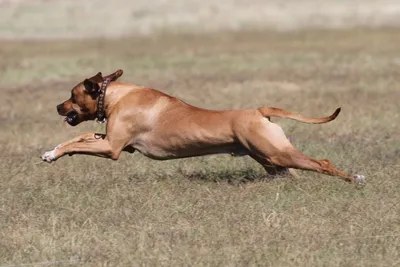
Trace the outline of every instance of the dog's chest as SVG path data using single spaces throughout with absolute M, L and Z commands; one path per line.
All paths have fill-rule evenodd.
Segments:
M 168 159 L 175 158 L 177 155 L 172 151 L 168 148 L 168 144 L 166 144 L 166 140 L 160 140 L 160 138 L 156 138 L 153 133 L 143 133 L 139 134 L 133 138 L 130 143 L 132 147 L 139 151 L 142 154 L 148 157 L 155 159 Z

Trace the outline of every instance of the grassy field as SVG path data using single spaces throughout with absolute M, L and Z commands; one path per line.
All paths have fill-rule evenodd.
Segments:
M 199 35 L 175 35 L 107 40 L 65 41 L 0 41 L 0 79 L 0 145 L 2 149 L 0 164 L 0 266 L 36 263 L 28 266 L 42 266 L 43 262 L 57 266 L 71 265 L 82 266 L 400 266 L 400 124 L 400 30 L 353 30 L 339 31 L 304 31 L 293 33 L 246 32 Z M 298 180 L 283 177 L 272 180 L 265 179 L 263 169 L 247 157 L 214 156 L 162 162 L 148 159 L 138 153 L 122 155 L 117 162 L 86 156 L 65 157 L 50 165 L 40 161 L 39 156 L 59 143 L 87 131 L 104 131 L 103 127 L 89 121 L 74 128 L 66 126 L 56 112 L 56 105 L 69 97 L 71 88 L 80 81 L 100 71 L 109 73 L 119 68 L 126 71 L 121 80 L 154 87 L 196 105 L 212 109 L 253 108 L 261 106 L 276 106 L 312 116 L 325 116 L 341 106 L 343 111 L 336 120 L 324 125 L 310 125 L 284 120 L 274 120 L 284 128 L 287 135 L 302 152 L 316 158 L 328 158 L 340 169 L 366 175 L 368 184 L 364 187 L 345 183 L 336 178 L 302 171 Z

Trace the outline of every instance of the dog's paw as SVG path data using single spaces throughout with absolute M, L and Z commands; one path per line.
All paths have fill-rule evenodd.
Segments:
M 47 162 L 50 163 L 51 163 L 51 162 L 56 160 L 56 148 L 50 151 L 45 152 L 41 157 L 42 160 Z
M 366 179 L 364 175 L 361 175 L 357 174 L 353 176 L 355 183 L 362 185 L 365 185 L 366 183 Z

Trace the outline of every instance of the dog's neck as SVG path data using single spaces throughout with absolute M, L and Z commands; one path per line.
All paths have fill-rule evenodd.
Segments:
M 104 109 L 106 117 L 107 118 L 109 117 L 113 107 L 115 107 L 117 102 L 125 95 L 131 91 L 131 88 L 127 87 L 126 84 L 124 84 L 117 82 L 111 82 L 108 86 L 106 92 L 104 100 Z

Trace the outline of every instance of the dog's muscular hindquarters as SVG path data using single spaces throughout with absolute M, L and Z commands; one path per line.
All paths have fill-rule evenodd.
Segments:
M 42 157 L 43 161 L 52 162 L 67 154 L 86 154 L 109 158 L 117 160 L 123 150 L 132 153 L 136 150 L 148 157 L 160 160 L 199 156 L 210 154 L 229 153 L 233 155 L 248 155 L 261 164 L 269 174 L 273 174 L 287 171 L 287 167 L 314 171 L 339 177 L 350 182 L 365 183 L 365 178 L 361 175 L 352 176 L 335 168 L 327 159 L 319 160 L 313 159 L 301 153 L 293 147 L 285 135 L 281 127 L 269 120 L 271 116 L 287 118 L 309 123 L 326 123 L 336 118 L 340 111 L 338 108 L 331 116 L 323 118 L 310 118 L 281 109 L 271 108 L 261 108 L 254 110 L 234 110 L 218 111 L 208 110 L 192 106 L 178 99 L 153 89 L 115 81 L 123 74 L 121 70 L 103 78 L 100 73 L 76 85 L 72 90 L 70 99 L 57 106 L 58 114 L 66 116 L 66 120 L 72 127 L 83 121 L 95 119 L 98 106 L 97 99 L 99 95 L 100 87 L 105 79 L 111 81 L 106 92 L 104 103 L 107 126 L 106 134 L 88 133 L 61 144 L 52 150 L 45 153 Z

